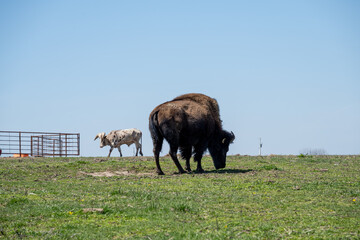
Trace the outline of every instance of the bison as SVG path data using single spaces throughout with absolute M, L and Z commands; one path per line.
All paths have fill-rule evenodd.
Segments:
M 225 168 L 226 164 L 226 155 L 229 148 L 229 144 L 233 142 L 235 138 L 233 132 L 230 133 L 222 129 L 222 122 L 220 118 L 219 107 L 217 101 L 212 98 L 202 94 L 191 93 L 179 96 L 172 100 L 164 103 L 156 107 L 151 113 L 149 117 L 149 128 L 153 143 L 153 149 L 158 175 L 164 175 L 159 162 L 159 154 L 162 148 L 164 137 L 170 145 L 169 153 L 180 173 L 185 173 L 177 158 L 177 151 L 180 149 L 181 157 L 186 160 L 186 165 L 185 169 L 190 172 L 190 158 L 194 154 L 194 161 L 197 162 L 197 172 L 204 172 L 201 164 L 201 160 L 204 153 L 208 148 L 216 169 Z

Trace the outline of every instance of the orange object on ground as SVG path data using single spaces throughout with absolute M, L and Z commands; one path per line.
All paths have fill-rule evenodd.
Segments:
M 13 157 L 27 157 L 30 155 L 28 154 L 13 154 Z

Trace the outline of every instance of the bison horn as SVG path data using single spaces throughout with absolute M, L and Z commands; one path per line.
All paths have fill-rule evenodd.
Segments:
M 226 139 L 225 137 L 222 141 L 222 144 L 224 144 Z

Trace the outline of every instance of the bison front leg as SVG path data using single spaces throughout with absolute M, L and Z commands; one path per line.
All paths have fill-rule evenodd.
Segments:
M 186 161 L 186 168 L 185 166 L 186 171 L 191 172 L 190 162 L 190 158 L 187 158 Z
M 195 148 L 195 150 L 194 161 L 197 162 L 197 167 L 196 171 L 200 173 L 203 173 L 204 171 L 201 165 L 201 161 L 203 154 L 204 151 L 203 148 L 199 147 L 200 148 Z
M 203 157 L 199 157 L 196 161 L 196 157 L 195 160 L 197 163 L 197 167 L 196 172 L 203 173 L 204 171 L 201 165 L 201 158 Z

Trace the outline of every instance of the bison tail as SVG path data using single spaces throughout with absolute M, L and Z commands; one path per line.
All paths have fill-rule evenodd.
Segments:
M 154 142 L 159 142 L 161 134 L 161 131 L 159 127 L 158 118 L 158 112 L 156 112 L 150 116 L 149 123 L 149 128 L 151 135 L 152 138 Z

